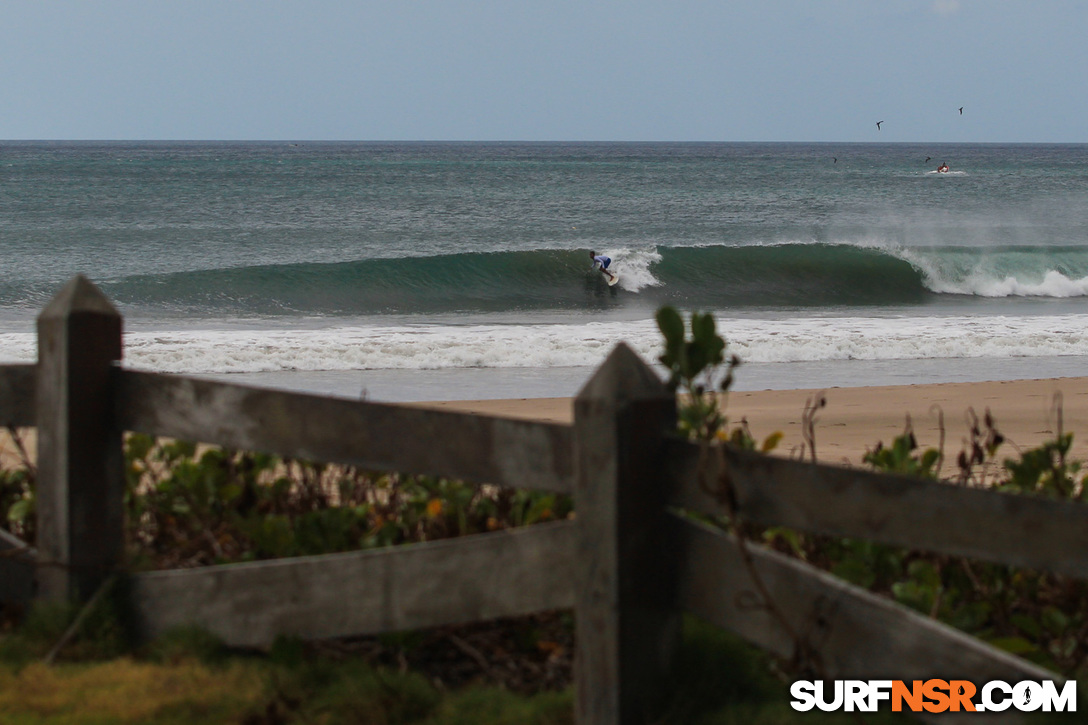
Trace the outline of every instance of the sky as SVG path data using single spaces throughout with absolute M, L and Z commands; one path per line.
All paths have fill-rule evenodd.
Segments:
M 1081 0 L 98 0 L 0 0 L 0 140 L 359 140 L 1005 142 L 1088 143 L 1088 2 Z

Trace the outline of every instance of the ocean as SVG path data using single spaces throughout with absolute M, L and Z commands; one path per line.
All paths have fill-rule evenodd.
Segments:
M 650 362 L 661 352 L 653 314 L 662 305 L 713 312 L 731 351 L 745 363 L 736 373 L 736 389 L 801 388 L 1084 375 L 1088 367 L 1088 145 L 650 143 L 0 142 L 0 363 L 35 360 L 34 317 L 72 275 L 83 272 L 111 298 L 125 317 L 125 363 L 135 368 L 391 401 L 573 396 L 617 342 L 625 341 Z M 611 288 L 590 268 L 589 250 L 611 256 L 620 283 Z

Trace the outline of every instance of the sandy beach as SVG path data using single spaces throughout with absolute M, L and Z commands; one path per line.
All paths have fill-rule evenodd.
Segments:
M 944 411 L 945 455 L 954 460 L 969 434 L 968 411 L 973 409 L 981 420 L 988 408 L 993 414 L 997 429 L 1007 438 L 1003 456 L 1015 456 L 1015 447 L 1029 448 L 1055 436 L 1059 427 L 1058 400 L 1060 404 L 1062 430 L 1074 432 L 1073 457 L 1088 460 L 1088 377 L 1028 380 L 875 387 L 753 391 L 729 393 L 726 410 L 732 424 L 745 419 L 758 441 L 779 430 L 784 436 L 776 452 L 785 455 L 798 452 L 803 443 L 802 418 L 806 403 L 822 392 L 828 404 L 816 415 L 815 435 L 817 455 L 823 462 L 860 464 L 864 453 L 879 441 L 888 444 L 903 431 L 908 414 L 920 446 L 937 447 L 940 441 L 939 410 Z M 566 398 L 461 401 L 419 404 L 431 408 L 567 423 L 573 420 L 573 399 Z
M 731 424 L 746 420 L 757 441 L 779 430 L 784 436 L 776 452 L 781 455 L 797 455 L 803 443 L 802 418 L 806 404 L 822 392 L 828 404 L 817 413 L 815 429 L 817 455 L 822 462 L 860 464 L 866 451 L 880 441 L 887 444 L 903 431 L 908 414 L 920 446 L 936 447 L 940 440 L 938 409 L 944 413 L 946 457 L 954 460 L 968 435 L 968 411 L 973 409 L 981 419 L 987 409 L 992 412 L 998 430 L 1008 438 L 1001 457 L 1015 456 L 1017 446 L 1027 449 L 1055 436 L 1059 428 L 1059 400 L 1062 430 L 1074 432 L 1073 457 L 1088 461 L 1088 377 L 876 387 L 837 387 L 825 389 L 771 390 L 730 393 L 726 408 Z M 514 398 L 510 399 L 410 403 L 422 407 L 569 424 L 573 418 L 573 398 Z M 0 456 L 6 466 L 16 462 L 15 450 L 5 431 L 0 439 Z M 27 435 L 27 442 L 33 451 L 33 435 Z

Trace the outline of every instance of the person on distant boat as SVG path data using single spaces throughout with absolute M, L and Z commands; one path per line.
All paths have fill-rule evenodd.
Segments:
M 608 271 L 611 261 L 610 257 L 603 255 L 599 255 L 594 251 L 590 250 L 589 255 L 593 261 L 593 266 L 595 270 L 599 269 L 604 274 L 608 276 L 609 280 L 614 279 L 614 275 Z
M 942 164 L 936 169 L 940 173 L 945 173 L 949 171 L 949 167 L 946 163 L 942 162 Z

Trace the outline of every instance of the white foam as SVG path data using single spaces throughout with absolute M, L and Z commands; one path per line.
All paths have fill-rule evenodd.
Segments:
M 662 284 L 652 273 L 650 268 L 654 264 L 661 261 L 662 256 L 655 248 L 645 249 L 614 248 L 605 250 L 604 254 L 612 258 L 613 262 L 610 268 L 616 271 L 620 276 L 619 287 L 632 292 L 637 292 L 646 287 L 657 286 Z
M 1012 275 L 993 269 L 991 260 L 984 253 L 968 261 L 952 258 L 943 258 L 938 255 L 927 255 L 924 249 L 910 249 L 886 247 L 887 252 L 909 263 L 922 273 L 925 286 L 934 292 L 942 294 L 958 294 L 993 298 L 1016 297 L 1033 297 L 1066 298 L 1088 296 L 1088 276 L 1074 279 L 1054 269 L 1036 272 L 1025 270 Z
M 1007 297 L 1014 296 L 1062 298 L 1079 297 L 1088 295 L 1088 277 L 1073 280 L 1058 271 L 1050 270 L 1045 273 L 1042 280 L 1038 282 L 1022 281 L 1013 276 L 998 278 L 982 273 L 973 273 L 960 283 L 948 282 L 937 283 L 942 288 L 935 291 L 976 295 L 986 297 Z
M 125 334 L 125 365 L 136 369 L 178 373 L 202 373 L 499 368 L 557 368 L 598 366 L 617 342 L 625 342 L 646 360 L 655 360 L 661 353 L 661 337 L 652 319 L 630 322 L 591 322 L 579 324 L 342 326 L 319 329 L 242 329 L 234 330 L 136 331 Z M 833 317 L 800 317 L 785 319 L 732 319 L 719 314 L 719 328 L 729 343 L 729 351 L 747 362 L 801 362 L 863 360 L 995 358 L 1088 355 L 1088 314 L 1049 316 Z M 32 333 L 0 334 L 0 361 L 31 362 L 36 359 L 36 343 Z

